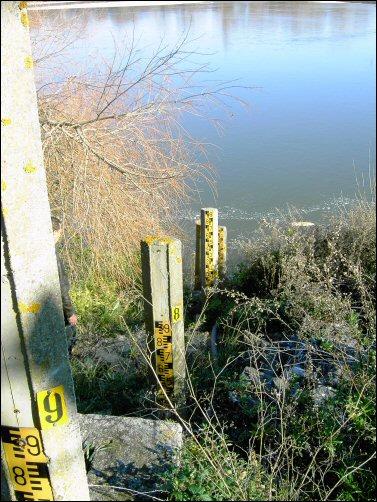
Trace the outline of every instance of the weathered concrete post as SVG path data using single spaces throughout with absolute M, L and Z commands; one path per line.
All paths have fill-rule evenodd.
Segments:
M 185 355 L 183 305 L 182 252 L 180 240 L 169 238 L 148 237 L 141 242 L 141 248 L 143 287 L 146 325 L 149 337 L 149 346 L 153 356 L 153 364 L 157 375 L 166 393 L 175 404 L 181 405 L 184 399 L 185 369 Z
M 26 2 L 1 1 L 1 44 L 2 90 L 1 104 L 2 168 L 1 271 L 2 309 L 1 332 L 2 357 L 1 374 L 2 379 L 1 416 L 2 475 L 6 480 L 4 492 L 9 491 L 7 500 L 89 500 L 87 480 L 79 428 L 76 416 L 76 406 L 65 335 L 58 274 L 52 230 L 43 159 L 26 8 Z
M 201 284 L 202 288 L 210 287 L 214 285 L 218 276 L 218 210 L 213 208 L 203 208 L 201 211 Z
M 219 226 L 218 229 L 218 269 L 219 279 L 224 279 L 226 272 L 227 250 L 227 228 L 224 226 Z
M 316 225 L 312 222 L 306 221 L 295 221 L 291 223 L 291 226 L 294 228 L 300 228 L 298 229 L 305 228 L 311 228 L 315 226 Z
M 312 222 L 306 221 L 295 221 L 291 223 L 290 230 L 297 233 L 301 235 L 309 236 L 313 236 L 316 229 L 316 225 Z
M 201 289 L 201 224 L 200 220 L 195 220 L 195 231 L 196 229 L 195 235 L 196 239 L 195 244 L 195 268 L 194 285 L 194 289 L 197 291 Z

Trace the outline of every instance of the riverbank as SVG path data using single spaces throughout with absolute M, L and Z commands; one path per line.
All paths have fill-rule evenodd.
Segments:
M 286 223 L 278 226 L 272 223 L 261 229 L 260 238 L 243 243 L 243 261 L 236 272 L 209 294 L 207 305 L 201 308 L 189 287 L 185 291 L 185 329 L 187 370 L 189 381 L 186 404 L 187 426 L 181 462 L 164 480 L 169 500 L 355 500 L 372 498 L 374 492 L 375 396 L 375 313 L 376 232 L 374 204 L 361 203 L 358 207 L 333 219 L 330 225 L 305 234 L 290 228 Z M 126 291 L 102 284 L 75 286 L 74 296 L 81 322 L 79 341 L 72 362 L 79 412 L 157 418 L 160 406 L 155 400 L 155 382 L 151 381 L 148 364 L 139 351 L 146 347 L 141 294 Z M 216 320 L 219 330 L 217 340 L 217 360 L 212 360 L 210 330 Z

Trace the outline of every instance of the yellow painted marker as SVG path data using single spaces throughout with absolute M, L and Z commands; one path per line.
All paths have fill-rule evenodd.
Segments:
M 33 428 L 22 428 L 3 426 L 1 428 L 1 436 L 4 452 L 5 459 L 8 466 L 11 482 L 15 491 L 16 500 L 45 500 L 50 501 L 54 500 L 51 487 L 47 462 L 48 460 L 44 453 L 39 429 Z
M 29 25 L 29 20 L 27 12 L 22 12 L 21 15 L 21 22 L 24 27 L 28 27 Z
M 20 301 L 18 305 L 21 313 L 31 313 L 35 314 L 39 312 L 41 308 L 41 304 L 39 303 L 34 303 L 28 304 L 21 302 Z
M 171 395 L 174 389 L 173 355 L 172 340 L 172 333 L 171 326 L 169 321 L 157 321 L 155 324 L 154 334 L 156 354 L 156 373 L 163 387 L 168 395 Z
M 195 220 L 195 227 L 196 228 L 195 235 L 196 239 L 195 246 L 195 256 L 194 289 L 197 290 L 201 290 L 201 276 L 200 278 L 201 270 L 201 224 L 200 220 Z
M 64 391 L 64 387 L 61 385 L 48 390 L 37 392 L 37 404 L 41 427 L 42 430 L 51 429 L 52 427 L 64 425 L 69 421 L 65 399 Z
M 30 56 L 26 56 L 24 60 L 24 64 L 26 69 L 32 69 L 34 65 L 33 58 Z
M 219 226 L 218 229 L 218 268 L 219 278 L 222 279 L 225 277 L 226 271 L 227 249 L 227 230 L 225 226 Z
M 204 237 L 202 234 L 202 247 L 201 252 L 204 259 L 204 282 L 202 279 L 202 287 L 210 287 L 214 285 L 217 278 L 218 254 L 218 225 L 217 220 L 218 216 L 217 209 L 209 208 L 205 209 L 202 209 L 202 226 L 204 226 Z M 204 216 L 204 222 L 203 219 L 203 214 Z
M 37 171 L 37 167 L 30 161 L 24 166 L 24 171 L 29 174 L 32 174 L 36 172 Z
M 171 319 L 172 317 L 172 322 L 175 323 L 180 321 L 183 320 L 183 306 L 181 304 L 174 306 L 172 309 L 172 314 Z

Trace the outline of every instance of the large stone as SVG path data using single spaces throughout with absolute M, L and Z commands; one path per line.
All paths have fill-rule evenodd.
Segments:
M 291 372 L 296 376 L 300 378 L 304 378 L 306 376 L 306 372 L 305 369 L 298 365 L 296 365 L 291 368 Z
M 335 396 L 336 392 L 332 387 L 323 385 L 320 385 L 314 389 L 311 394 L 312 394 L 312 398 L 315 406 L 317 407 L 324 404 L 324 402 L 331 398 Z
M 90 490 L 91 500 L 151 500 L 153 496 L 165 498 L 166 494 L 161 493 L 161 484 L 160 475 L 167 471 L 173 464 L 178 462 L 178 454 L 182 444 L 182 429 L 179 424 L 172 422 L 129 417 L 93 415 L 79 415 L 79 421 L 83 440 L 90 458 L 88 464 L 88 479 Z

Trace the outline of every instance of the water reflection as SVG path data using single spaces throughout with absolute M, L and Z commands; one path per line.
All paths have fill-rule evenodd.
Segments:
M 302 207 L 320 207 L 333 196 L 352 196 L 355 190 L 355 179 L 352 164 L 367 172 L 370 154 L 373 169 L 375 154 L 375 4 L 352 3 L 231 1 L 130 8 L 119 7 L 76 10 L 31 12 L 31 20 L 46 27 L 58 17 L 62 23 L 71 26 L 79 21 L 87 32 L 85 41 L 72 47 L 70 61 L 85 65 L 97 60 L 97 54 L 111 55 L 114 45 L 114 39 L 121 44 L 122 37 L 135 35 L 140 47 L 148 46 L 152 51 L 162 37 L 173 45 L 189 28 L 194 48 L 213 54 L 210 59 L 219 69 L 218 78 L 226 80 L 241 76 L 244 84 L 260 86 L 263 90 L 248 97 L 252 105 L 251 114 L 240 110 L 221 141 L 207 124 L 193 118 L 185 118 L 185 125 L 191 134 L 222 146 L 221 154 L 211 158 L 219 173 L 219 198 L 215 201 L 203 187 L 202 203 L 226 207 L 258 214 L 289 203 Z M 216 118 L 225 118 L 216 110 Z
M 246 31 L 252 35 L 252 31 L 274 33 L 277 40 L 306 38 L 331 37 L 335 34 L 345 36 L 364 34 L 375 29 L 375 22 L 371 6 L 360 3 L 356 6 L 349 2 L 340 3 L 285 1 L 274 2 L 252 1 L 239 2 L 235 1 L 207 2 L 200 4 L 186 4 L 145 7 L 122 7 L 61 10 L 31 11 L 31 18 L 38 24 L 38 17 L 43 15 L 43 22 L 47 23 L 57 17 L 71 20 L 78 17 L 93 28 L 98 27 L 98 23 L 106 23 L 106 29 L 129 29 L 135 22 L 143 30 L 146 24 L 151 31 L 161 33 L 165 27 L 165 35 L 171 38 L 178 37 L 187 27 L 191 19 L 191 29 L 197 32 L 206 33 L 216 31 L 222 34 L 223 49 L 225 49 L 235 32 Z

